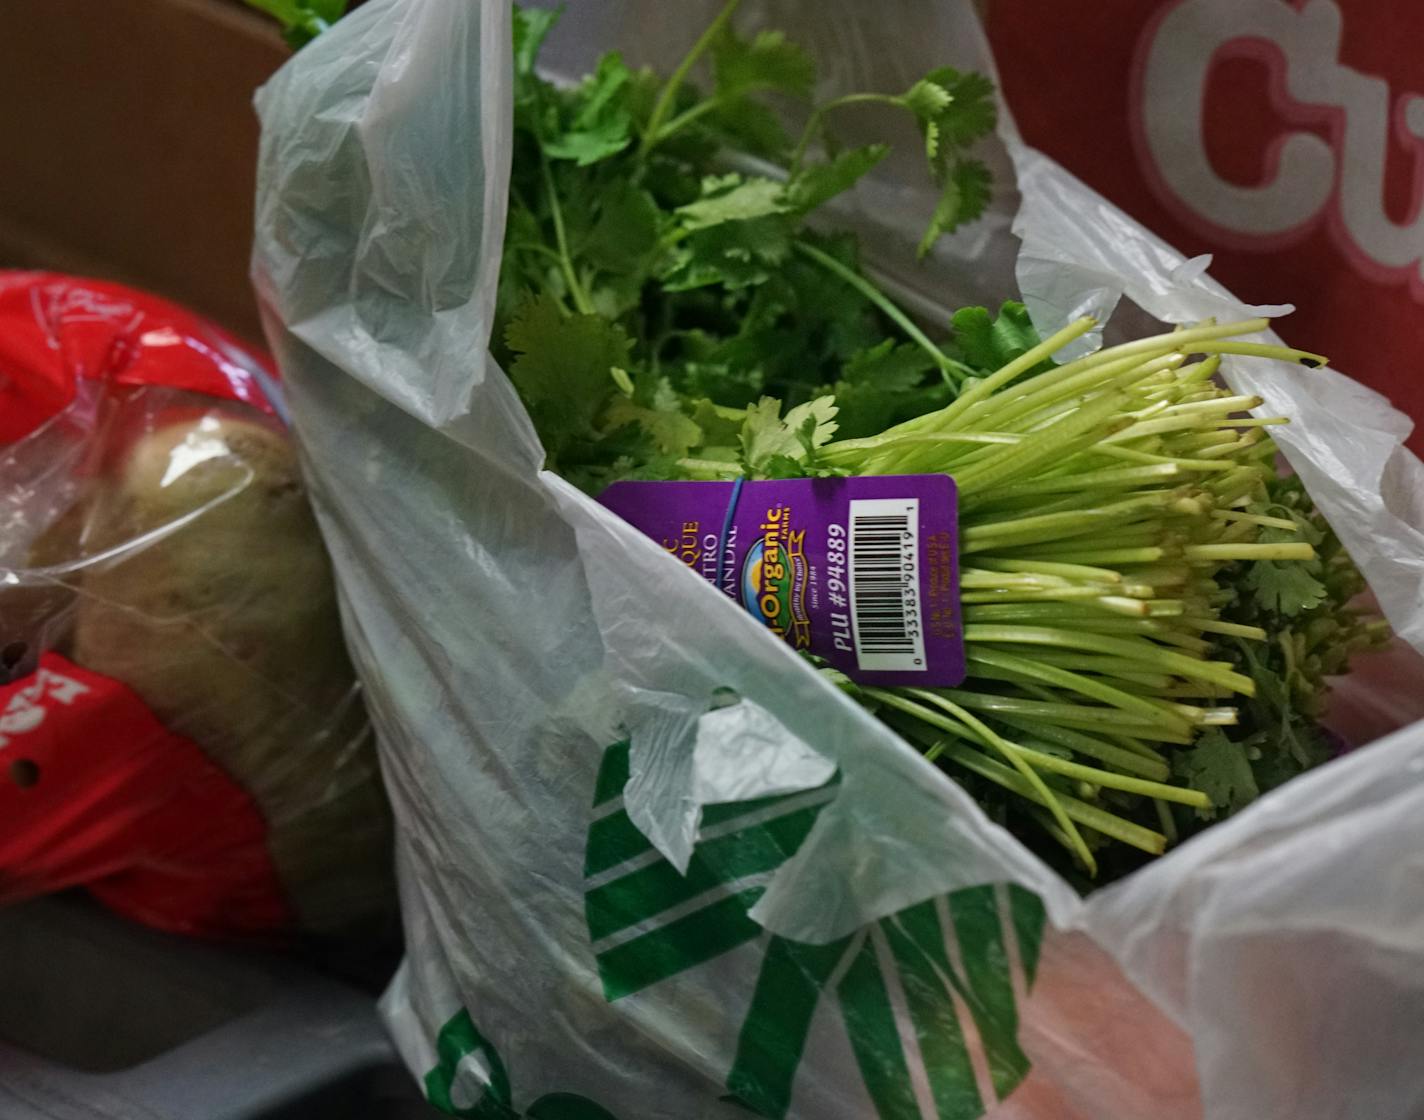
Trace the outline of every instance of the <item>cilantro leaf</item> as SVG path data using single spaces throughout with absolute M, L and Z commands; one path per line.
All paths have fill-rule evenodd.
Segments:
M 696 231 L 672 254 L 670 267 L 662 275 L 664 289 L 671 293 L 719 283 L 734 289 L 764 282 L 791 251 L 790 236 L 784 223 L 774 216 L 741 221 L 728 221 Z
M 610 186 L 601 194 L 599 215 L 587 239 L 581 246 L 582 253 L 595 267 L 607 271 L 623 273 L 639 270 L 658 244 L 660 211 L 651 194 L 625 181 L 619 181 Z
M 1320 577 L 1324 574 L 1324 563 L 1318 558 L 1305 561 L 1260 561 L 1250 564 L 1243 584 L 1251 591 L 1257 606 L 1267 613 L 1294 617 L 1317 608 L 1327 601 L 1330 592 Z M 1286 505 L 1258 505 L 1251 508 L 1253 512 L 1291 519 L 1296 525 L 1296 532 L 1273 526 L 1262 527 L 1258 539 L 1262 543 L 1305 542 L 1314 545 L 1322 544 L 1323 533 L 1307 519 Z
M 1039 344 L 1041 340 L 1024 305 L 1016 301 L 1007 301 L 1001 306 L 998 316 L 992 318 L 984 307 L 967 307 L 955 312 L 951 319 L 955 345 L 963 361 L 975 369 L 991 372 L 998 370 Z M 1045 360 L 1035 371 L 1050 367 L 1052 363 Z
M 743 410 L 726 408 L 715 404 L 710 400 L 703 398 L 696 401 L 693 406 L 692 418 L 704 434 L 707 444 L 732 444 L 738 441 L 744 418 Z
M 951 389 L 939 378 L 926 384 L 926 374 L 935 369 L 935 364 L 921 348 L 913 344 L 896 344 L 889 338 L 874 346 L 857 352 L 845 366 L 842 377 L 832 388 L 839 410 L 840 436 L 853 438 L 875 434 L 899 422 L 948 403 Z
M 729 26 L 713 46 L 713 70 L 717 95 L 723 99 L 740 97 L 752 91 L 773 90 L 800 97 L 809 97 L 815 81 L 815 64 L 807 54 L 780 31 L 762 30 L 749 40 L 741 38 Z
M 742 97 L 729 102 L 718 102 L 708 116 L 709 127 L 718 134 L 718 138 L 748 154 L 771 160 L 781 160 L 791 144 L 780 119 L 772 109 L 748 97 Z
M 1329 761 L 1333 753 L 1333 748 L 1320 725 L 1308 717 L 1297 715 L 1284 723 L 1281 733 L 1282 744 L 1271 744 L 1269 733 L 1263 732 L 1254 738 L 1261 740 L 1260 757 L 1252 763 L 1253 773 L 1262 792 L 1268 792 L 1297 775 Z
M 941 143 L 965 147 L 988 135 L 995 126 L 997 114 L 993 97 L 995 88 L 990 80 L 978 72 L 962 72 L 949 67 L 934 70 L 926 78 L 949 94 L 949 102 L 934 113 L 933 118 L 937 125 Z
M 837 427 L 835 420 L 837 408 L 833 398 L 824 397 L 809 401 L 790 410 L 784 419 L 780 416 L 781 402 L 772 397 L 763 397 L 757 404 L 748 408 L 740 436 L 743 463 L 748 473 L 758 477 L 771 468 L 784 472 L 786 465 L 782 459 L 801 464 L 833 436 Z
M 607 430 L 615 430 L 631 423 L 643 429 L 651 439 L 658 452 L 674 457 L 685 457 L 691 449 L 702 442 L 703 432 L 696 422 L 675 408 L 667 409 L 648 409 L 635 404 L 624 396 L 613 399 L 603 418 Z
M 784 185 L 773 179 L 758 177 L 744 178 L 736 173 L 704 180 L 702 197 L 692 203 L 679 207 L 677 211 L 686 229 L 695 231 L 731 221 L 741 221 L 782 213 L 788 208 L 783 198 Z
M 749 408 L 739 438 L 744 465 L 749 473 L 758 474 L 774 456 L 792 457 L 802 449 L 794 433 L 788 430 L 780 416 L 781 402 L 772 397 L 763 397 L 759 402 Z
M 919 80 L 903 94 L 901 100 L 912 113 L 923 122 L 932 122 L 952 103 L 953 97 L 947 88 L 930 75 Z
M 617 153 L 630 144 L 632 119 L 630 111 L 620 95 L 631 79 L 631 73 L 617 52 L 602 56 L 595 72 L 576 90 L 575 107 L 571 121 L 557 133 L 543 138 L 544 151 L 552 158 L 572 160 L 583 167 Z
M 835 418 L 838 410 L 833 398 L 825 396 L 798 405 L 790 410 L 785 417 L 786 427 L 794 433 L 804 452 L 809 455 L 831 440 L 838 427 Z
M 714 97 L 692 110 L 708 114 L 703 118 L 710 128 L 746 152 L 768 158 L 780 158 L 790 145 L 780 119 L 768 106 L 753 98 L 756 93 L 777 92 L 799 98 L 808 97 L 814 84 L 815 68 L 808 55 L 778 31 L 763 30 L 750 40 L 741 38 L 729 24 L 712 46 Z
M 874 347 L 856 353 L 844 368 L 843 383 L 859 387 L 872 387 L 889 392 L 910 391 L 918 386 L 924 374 L 934 367 L 934 362 L 922 348 L 910 343 L 896 344 L 893 339 L 885 339 Z
M 900 102 L 918 118 L 924 136 L 926 155 L 941 182 L 947 177 L 955 154 L 991 133 L 996 122 L 993 83 L 979 74 L 944 67 L 932 71 L 900 96 Z
M 806 167 L 795 175 L 785 186 L 784 197 L 788 208 L 799 213 L 810 211 L 854 186 L 859 179 L 885 158 L 890 148 L 882 143 L 844 150 L 827 162 Z
M 1211 727 L 1201 734 L 1192 748 L 1177 752 L 1173 762 L 1174 772 L 1189 786 L 1207 795 L 1213 804 L 1210 809 L 1198 810 L 1198 815 L 1204 819 L 1213 819 L 1221 810 L 1230 813 L 1243 808 L 1259 796 L 1260 791 L 1253 773 L 1246 745 L 1231 741 L 1219 728 Z
M 928 253 L 940 236 L 951 233 L 961 226 L 982 216 L 992 197 L 991 175 L 986 165 L 978 159 L 960 159 L 951 166 L 945 179 L 941 195 L 925 232 L 917 248 L 917 253 L 921 258 Z
M 515 75 L 528 76 L 533 74 L 537 57 L 548 34 L 561 16 L 561 10 L 557 8 L 535 8 L 516 5 L 513 12 L 513 50 Z
M 505 343 L 516 355 L 508 374 L 521 395 L 549 452 L 556 457 L 569 443 L 592 434 L 596 420 L 616 388 L 611 369 L 628 365 L 630 341 L 620 326 L 596 315 L 565 315 L 552 295 L 544 294 L 526 302 L 506 328 Z
M 1316 562 L 1304 561 L 1275 562 L 1271 561 L 1260 561 L 1251 564 L 1244 581 L 1263 611 L 1290 616 L 1297 615 L 1320 606 L 1327 599 L 1327 589 L 1310 569 L 1317 566 Z
M 272 17 L 282 24 L 284 39 L 293 50 L 299 49 L 333 24 L 346 12 L 347 0 L 246 0 L 248 5 Z

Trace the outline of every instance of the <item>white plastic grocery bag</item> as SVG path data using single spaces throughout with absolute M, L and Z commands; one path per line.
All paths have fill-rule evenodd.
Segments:
M 264 128 L 254 271 L 341 586 L 348 641 L 367 688 L 397 819 L 408 958 L 383 1003 L 399 1049 L 433 1101 L 455 1115 L 485 1118 L 924 1118 L 1411 1118 L 1424 1114 L 1424 858 L 1424 724 L 1416 724 L 1296 781 L 1087 902 L 976 808 L 968 795 L 674 558 L 541 467 L 541 448 L 511 385 L 486 353 L 501 244 L 510 132 L 510 9 L 496 0 L 372 0 L 289 62 L 258 97 Z M 1424 645 L 1424 520 L 1420 465 L 1398 447 L 1407 421 L 1340 374 L 1268 370 L 1251 378 L 1271 409 L 1299 417 L 1281 443 L 1367 574 L 1400 634 Z M 1017 140 L 1005 123 L 999 181 L 1018 180 L 1017 273 L 1041 328 L 1125 294 L 1154 317 L 1175 322 L 1241 311 L 1203 273 Z M 765 6 L 820 54 L 893 88 L 937 62 L 992 68 L 969 5 L 785 2 Z M 577 4 L 551 50 L 572 65 L 613 44 L 666 60 L 711 14 L 707 4 Z M 1016 200 L 1006 191 L 995 217 L 951 240 L 930 271 L 897 278 L 943 304 L 1010 295 L 1017 244 L 1008 229 Z M 847 223 L 877 229 L 889 256 L 923 198 L 891 169 L 864 187 Z M 1392 696 L 1405 707 L 1421 682 L 1400 679 Z

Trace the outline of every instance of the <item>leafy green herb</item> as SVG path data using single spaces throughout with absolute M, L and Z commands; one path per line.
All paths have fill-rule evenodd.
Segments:
M 761 476 L 772 466 L 777 467 L 777 476 L 794 477 L 806 473 L 799 465 L 814 461 L 817 450 L 828 442 L 838 428 L 835 419 L 837 410 L 833 397 L 823 397 L 797 406 L 789 411 L 783 419 L 780 415 L 781 402 L 764 396 L 756 405 L 748 409 L 739 436 L 742 454 L 742 465 L 748 474 Z
M 600 435 L 595 426 L 617 388 L 613 370 L 627 366 L 630 342 L 619 326 L 595 314 L 564 315 L 555 298 L 547 294 L 522 304 L 519 316 L 509 323 L 505 336 L 506 344 L 517 356 L 508 370 L 553 458 L 557 459 L 571 447 L 596 441 Z
M 945 369 L 966 372 L 916 325 L 904 338 L 929 360 L 899 354 L 884 384 L 874 381 L 862 355 L 894 334 L 895 314 L 827 271 L 828 264 L 859 274 L 858 253 L 850 238 L 813 233 L 806 221 L 874 168 L 889 151 L 881 143 L 842 151 L 829 130 L 828 116 L 851 111 L 909 112 L 939 138 L 928 163 L 932 176 L 968 176 L 968 149 L 993 127 L 992 88 L 943 69 L 906 94 L 856 93 L 812 106 L 795 145 L 782 128 L 782 109 L 811 98 L 817 73 L 810 56 L 778 30 L 741 36 L 732 22 L 732 0 L 666 80 L 646 71 L 631 71 L 616 54 L 605 55 L 591 76 L 573 87 L 558 87 L 539 76 L 536 59 L 557 14 L 545 9 L 516 10 L 514 37 L 515 151 L 495 352 L 505 364 L 516 360 L 504 330 L 533 295 L 549 296 L 568 314 L 598 314 L 618 324 L 630 342 L 624 367 L 636 384 L 651 377 L 688 402 L 707 397 L 723 407 L 747 408 L 771 394 L 789 410 L 845 385 L 845 433 L 862 435 L 948 401 Z M 781 170 L 763 175 L 729 170 L 729 151 L 760 155 Z M 628 433 L 600 423 L 593 436 L 627 443 Z M 958 217 L 939 215 L 936 231 L 968 218 L 977 203 Z M 589 461 L 609 458 L 584 446 Z
M 996 318 L 982 307 L 963 308 L 956 312 L 951 320 L 954 331 L 954 344 L 965 363 L 977 369 L 994 370 L 1010 363 L 1037 346 L 1041 341 L 1023 305 L 1015 302 L 1005 302 Z M 1035 369 L 1049 368 L 1051 361 L 1046 360 Z
M 1212 805 L 1195 810 L 1204 819 L 1213 819 L 1219 811 L 1233 812 L 1252 802 L 1260 794 L 1247 751 L 1242 745 L 1227 738 L 1221 729 L 1213 727 L 1206 730 L 1191 748 L 1178 753 L 1174 760 L 1174 771 L 1191 788 L 1203 791 L 1210 799 Z
M 282 26 L 284 38 L 293 49 L 299 49 L 341 18 L 347 8 L 347 0 L 245 0 L 248 5 L 276 19 Z
M 584 100 L 571 113 L 543 118 L 551 126 L 543 144 L 545 153 L 551 158 L 574 160 L 580 167 L 597 162 L 624 149 L 631 141 L 631 117 L 626 109 L 616 98 L 617 93 L 630 80 L 630 72 L 616 56 L 604 56 L 597 73 L 587 81 Z
M 1334 750 L 1322 727 L 1331 678 L 1348 672 L 1353 658 L 1389 639 L 1388 626 L 1374 614 L 1352 604 L 1366 584 L 1296 476 L 1267 479 L 1261 499 L 1248 505 L 1243 514 L 1268 520 L 1257 532 L 1262 542 L 1304 541 L 1314 547 L 1313 559 L 1288 563 L 1266 560 L 1236 564 L 1223 575 L 1230 599 L 1223 607 L 1223 619 L 1235 625 L 1258 628 L 1262 639 L 1225 638 L 1222 654 L 1237 660 L 1255 685 L 1255 695 L 1242 700 L 1238 724 L 1223 732 L 1247 753 L 1259 790 L 1266 791 L 1329 759 Z
M 1265 561 L 1250 565 L 1245 577 L 1245 587 L 1251 592 L 1258 607 L 1265 614 L 1293 617 L 1315 609 L 1327 600 L 1329 593 L 1326 586 L 1319 577 L 1323 574 L 1323 561 L 1317 558 L 1307 563 L 1283 564 Z M 1261 530 L 1260 539 L 1267 541 L 1305 540 L 1313 545 L 1320 544 L 1325 534 L 1314 526 L 1309 518 L 1292 510 L 1288 506 L 1259 503 L 1251 508 L 1251 513 L 1293 521 L 1295 528 L 1287 529 L 1268 525 Z
M 787 209 L 797 213 L 806 213 L 850 189 L 866 174 L 884 159 L 890 150 L 887 144 L 873 144 L 839 152 L 824 163 L 813 164 L 800 169 L 785 186 L 784 201 Z
M 886 145 L 842 148 L 830 128 L 841 113 L 908 112 L 920 126 L 929 173 L 942 195 L 919 251 L 984 211 L 991 193 L 987 170 L 971 149 L 994 125 L 993 89 L 984 78 L 943 67 L 898 94 L 868 91 L 810 104 L 794 144 L 783 131 L 781 109 L 812 101 L 815 64 L 780 32 L 738 35 L 730 0 L 666 80 L 608 55 L 582 84 L 558 89 L 537 75 L 537 51 L 551 17 L 521 12 L 516 20 L 515 157 L 498 315 L 504 327 L 498 352 L 528 405 L 554 468 L 591 493 L 620 478 L 726 479 L 946 472 L 960 492 L 963 619 L 971 676 L 956 690 L 846 688 L 963 778 L 994 817 L 1052 839 L 1084 869 L 1121 868 L 1120 848 L 1155 854 L 1199 820 L 1232 811 L 1322 756 L 1312 696 L 1330 659 L 1320 653 L 1342 620 L 1331 590 L 1349 584 L 1304 498 L 1271 490 L 1270 442 L 1228 423 L 1243 401 L 1211 383 L 1215 360 L 1182 366 L 1194 343 L 1254 330 L 1253 323 L 1181 331 L 1056 366 L 1051 356 L 1094 325 L 1088 319 L 1042 341 L 1021 304 L 958 310 L 943 334 L 903 313 L 863 270 L 854 238 L 811 230 L 809 221 L 885 159 Z M 737 159 L 750 152 L 773 165 L 750 174 Z

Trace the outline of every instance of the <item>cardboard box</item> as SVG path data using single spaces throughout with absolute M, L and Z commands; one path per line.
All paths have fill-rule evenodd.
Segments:
M 0 221 L 0 267 L 42 267 L 119 280 L 174 299 L 254 340 L 261 337 L 248 278 L 258 125 L 251 103 L 253 92 L 289 55 L 273 23 L 234 0 L 0 0 Z

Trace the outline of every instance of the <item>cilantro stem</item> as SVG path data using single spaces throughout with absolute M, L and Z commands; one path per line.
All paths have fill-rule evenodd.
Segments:
M 1154 799 L 1154 804 L 1158 818 L 1160 824 L 1169 844 L 1174 844 L 1178 838 L 1178 833 L 1174 817 L 1170 808 L 1165 802 L 1159 799 Z
M 1234 470 L 1237 464 L 1225 459 L 1203 459 L 1161 455 L 1118 445 L 1106 445 L 1091 449 L 1093 454 L 1099 454 L 1124 461 L 1154 464 L 1173 463 L 1182 469 L 1199 472 L 1210 471 L 1218 472 Z
M 571 296 L 578 311 L 584 314 L 594 314 L 594 309 L 577 276 L 568 247 L 562 212 L 549 159 L 542 149 L 540 155 L 541 169 L 547 198 L 555 230 L 558 259 Z
M 513 242 L 506 247 L 512 252 L 531 252 L 548 257 L 562 265 L 563 258 L 558 253 L 542 243 L 530 242 Z
M 1295 533 L 1299 533 L 1299 525 L 1294 520 L 1229 510 L 1213 510 L 1210 516 L 1214 519 L 1221 520 L 1244 522 L 1261 526 L 1279 529 Z
M 1000 650 L 974 650 L 969 657 L 971 662 L 999 669 L 1019 677 L 1028 677 L 1047 684 L 1057 685 L 1127 712 L 1133 712 L 1155 721 L 1161 719 L 1162 713 L 1148 700 L 1102 681 L 1064 668 L 1041 663 Z M 1189 725 L 1185 718 L 1170 717 L 1182 729 Z
M 723 7 L 697 40 L 664 84 L 655 103 L 638 150 L 638 161 L 643 162 L 656 143 L 675 102 L 676 93 L 697 61 L 709 48 L 732 18 L 741 0 L 727 0 Z
M 692 458 L 683 458 L 678 460 L 678 465 L 691 473 L 700 474 L 713 474 L 729 477 L 734 477 L 743 473 L 743 468 L 739 463 L 715 460 Z
M 1099 786 L 1176 802 L 1199 808 L 1208 808 L 1211 803 L 1205 794 L 1193 789 L 1172 786 L 1147 779 L 1139 778 L 1077 763 L 1005 740 L 1004 744 L 1029 765 Z M 907 689 L 908 694 L 924 702 L 944 706 L 951 711 L 955 706 L 934 693 L 916 689 Z M 929 719 L 928 714 L 911 713 L 935 725 L 940 725 Z M 968 716 L 960 710 L 962 719 Z
M 913 431 L 929 428 L 944 429 L 955 419 L 975 405 L 986 400 L 999 390 L 1097 325 L 1095 319 L 1085 316 L 1071 322 L 1054 335 L 1032 348 L 991 375 L 978 381 L 945 408 L 900 425 L 890 431 L 904 430 Z M 1088 363 L 1085 358 L 1061 367 L 1047 374 L 1057 381 L 1076 369 L 1083 369 Z M 1102 357 L 1100 352 L 1094 357 Z
M 1311 560 L 1316 558 L 1316 553 L 1310 544 L 1303 542 L 1288 542 L 1284 543 L 1239 543 L 1186 545 L 1182 553 L 1188 561 L 1199 560 L 1270 560 L 1274 561 L 1291 560 Z
M 894 322 L 933 359 L 944 374 L 954 373 L 961 378 L 975 376 L 972 369 L 950 358 L 926 336 L 912 320 L 871 282 L 829 254 L 803 241 L 792 242 L 795 250 L 817 263 L 852 287 Z
M 1157 726 L 1164 722 L 1165 713 L 1155 712 L 1148 715 L 1130 714 L 1114 709 L 1056 701 L 1047 701 L 951 689 L 943 693 L 963 707 L 976 709 L 996 716 L 1002 713 L 1011 713 L 1050 720 L 1066 725 L 1094 729 L 1140 728 L 1139 734 L 1150 734 L 1165 741 L 1189 742 L 1191 737 L 1188 723 L 1180 722 L 1170 730 Z M 911 695 L 916 690 L 906 689 Z
M 726 104 L 727 99 L 715 96 L 700 102 L 669 121 L 652 140 L 649 148 L 665 141 L 689 124 Z
M 932 736 L 922 724 L 914 725 L 911 720 L 902 718 L 892 721 L 911 737 L 929 747 L 926 756 L 932 758 L 943 755 L 990 781 L 1041 805 L 1049 806 L 1038 789 L 1008 767 L 963 742 Z M 1059 794 L 1051 797 L 1070 819 L 1145 852 L 1160 855 L 1165 849 L 1165 837 L 1070 795 Z
M 961 490 L 967 494 L 992 485 L 1002 486 L 1059 457 L 1085 449 L 1129 421 L 1121 415 L 1124 400 L 1120 394 L 1108 394 L 1091 402 L 1036 434 L 1034 438 L 996 452 L 989 458 L 958 473 L 956 477 Z
M 789 175 L 795 175 L 799 170 L 812 140 L 821 127 L 826 114 L 834 109 L 850 105 L 871 103 L 888 105 L 894 107 L 905 107 L 903 96 L 871 92 L 863 92 L 839 96 L 816 107 L 810 115 L 794 150 L 789 168 Z
M 1196 344 L 1191 348 L 1193 353 L 1207 355 L 1228 354 L 1260 357 L 1274 359 L 1304 366 L 1308 368 L 1319 368 L 1327 365 L 1329 360 L 1326 356 L 1293 348 L 1265 344 L 1235 341 L 1222 341 Z
M 1041 777 L 1021 754 L 1021 749 L 1005 740 L 967 711 L 950 701 L 935 697 L 936 702 L 956 718 L 952 720 L 899 694 L 875 688 L 866 688 L 866 694 L 876 700 L 935 727 L 974 739 L 998 750 L 1018 771 L 1039 802 L 1049 809 L 1058 825 L 1073 842 L 1073 850 L 1090 875 L 1097 873 L 1095 860 L 1059 800 L 1048 788 Z M 920 690 L 907 690 L 918 695 Z
M 1049 745 L 1064 747 L 1077 753 L 1104 761 L 1120 770 L 1153 780 L 1167 781 L 1171 774 L 1170 767 L 1163 759 L 1131 750 L 1108 742 L 1101 735 L 1089 735 L 1082 732 L 1041 721 L 1005 714 L 998 717 L 1000 721 Z
M 1234 671 L 1228 663 L 1203 661 L 1162 648 L 1141 637 L 1119 638 L 1070 629 L 1009 625 L 976 625 L 964 626 L 965 643 L 992 642 L 1019 645 L 1047 645 L 1093 653 L 1104 653 L 1138 661 L 1144 667 L 1159 667 L 1183 677 L 1209 684 L 1217 684 L 1249 696 L 1255 694 L 1255 684 L 1251 678 Z

